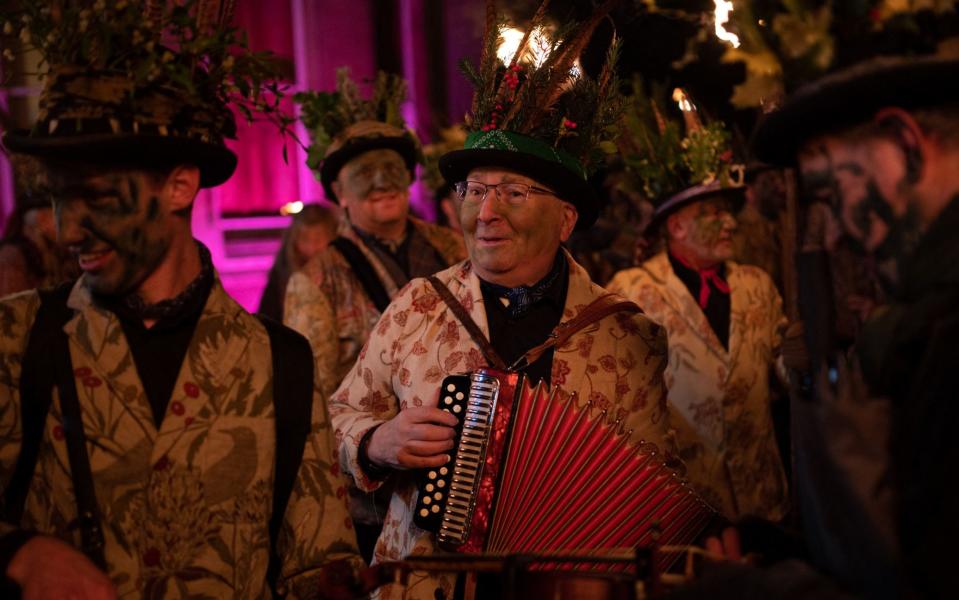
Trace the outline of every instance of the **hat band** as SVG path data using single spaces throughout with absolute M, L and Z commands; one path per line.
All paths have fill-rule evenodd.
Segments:
M 719 180 L 714 180 L 707 184 L 701 184 L 686 189 L 672 196 L 657 208 L 654 212 L 653 218 L 658 217 L 680 205 L 692 198 L 697 196 L 720 191 L 724 188 Z
M 587 180 L 587 174 L 581 163 L 568 153 L 553 147 L 539 140 L 517 133 L 493 129 L 495 130 L 473 132 L 468 135 L 463 148 L 468 150 L 479 149 L 487 149 L 505 151 L 531 155 L 549 162 L 555 163 L 565 168 L 583 180 Z

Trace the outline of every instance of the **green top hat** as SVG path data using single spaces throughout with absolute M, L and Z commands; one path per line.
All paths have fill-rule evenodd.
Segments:
M 352 159 L 367 151 L 379 149 L 393 149 L 402 156 L 410 173 L 411 179 L 415 179 L 415 165 L 423 159 L 418 139 L 406 126 L 400 112 L 400 105 L 406 97 L 406 83 L 401 77 L 383 72 L 378 73 L 371 98 L 367 100 L 361 97 L 357 85 L 351 80 L 347 67 L 337 70 L 337 84 L 335 92 L 305 92 L 296 94 L 293 99 L 301 104 L 301 119 L 309 132 L 312 142 L 308 150 L 307 164 L 317 175 L 323 186 L 326 196 L 334 202 L 338 202 L 331 185 L 336 179 L 341 168 Z
M 93 4 L 21 1 L 3 15 L 6 29 L 21 28 L 20 38 L 26 47 L 39 50 L 45 70 L 38 121 L 31 129 L 6 133 L 3 144 L 13 152 L 48 158 L 60 158 L 136 166 L 168 166 L 187 163 L 199 166 L 202 187 L 212 187 L 227 181 L 236 168 L 236 156 L 225 146 L 225 138 L 235 138 L 236 126 L 231 106 L 251 119 L 256 111 L 286 130 L 290 121 L 279 109 L 278 65 L 269 53 L 250 53 L 236 29 L 228 25 L 232 15 L 217 3 L 189 0 L 182 4 L 131 0 L 108 3 L 99 0 Z M 221 10 L 211 13 L 209 4 L 216 4 Z
M 488 166 L 513 169 L 547 185 L 561 198 L 576 207 L 578 212 L 577 229 L 588 229 L 596 220 L 600 207 L 595 193 L 588 182 L 588 175 L 603 162 L 605 155 L 614 151 L 615 123 L 623 106 L 614 70 L 619 44 L 614 39 L 599 77 L 590 79 L 578 66 L 577 60 L 599 22 L 605 18 L 616 2 L 607 0 L 585 21 L 557 28 L 566 35 L 550 35 L 544 27 L 546 1 L 540 6 L 508 62 L 500 62 L 495 53 L 502 34 L 494 18 L 487 21 L 483 54 L 478 69 L 465 60 L 461 65 L 466 75 L 475 86 L 473 105 L 466 122 L 468 133 L 463 149 L 448 153 L 439 159 L 439 170 L 450 184 L 463 181 L 473 168 Z

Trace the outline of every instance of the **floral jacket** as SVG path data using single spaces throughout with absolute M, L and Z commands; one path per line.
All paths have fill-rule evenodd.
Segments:
M 386 310 L 355 364 L 331 400 L 330 408 L 343 467 L 361 490 L 373 491 L 384 482 L 369 479 L 358 464 L 358 443 L 369 428 L 387 420 L 408 407 L 437 406 L 441 381 L 447 374 L 469 372 L 488 365 L 478 347 L 426 279 L 415 279 L 398 294 Z M 554 352 L 550 382 L 623 418 L 635 435 L 662 446 L 668 440 L 663 373 L 666 362 L 666 343 L 664 331 L 641 314 L 628 315 L 619 312 L 579 331 Z M 433 535 L 412 524 L 416 498 L 415 472 L 394 472 L 389 478 L 395 486 L 385 523 L 375 551 L 375 562 L 398 560 L 410 555 L 436 552 Z M 479 280 L 468 260 L 437 274 L 488 337 L 488 325 Z M 566 254 L 571 268 L 563 321 L 569 320 L 606 290 L 592 283 L 587 273 Z M 391 584 L 380 589 L 379 598 L 435 598 L 434 591 L 439 588 L 451 599 L 454 580 L 449 576 L 431 577 L 413 574 L 406 587 Z M 531 348 L 543 340 L 529 340 Z
M 81 278 L 67 301 L 76 314 L 66 326 L 97 498 L 102 516 L 108 574 L 121 596 L 142 597 L 269 598 L 265 580 L 269 551 L 268 522 L 271 514 L 275 439 L 269 338 L 263 325 L 228 296 L 217 279 L 199 320 L 161 426 L 158 430 L 117 316 L 94 305 Z M 293 597 L 314 596 L 320 569 L 330 560 L 360 561 L 345 502 L 345 484 L 332 457 L 333 446 L 326 406 L 317 390 L 314 395 L 313 433 L 307 441 L 297 481 L 287 507 L 278 546 L 282 562 L 280 585 Z M 58 397 L 55 393 L 21 524 L 0 523 L 0 535 L 18 527 L 39 531 L 78 545 L 78 535 L 67 525 L 77 517 Z M 29 291 L 0 300 L 0 488 L 9 483 L 21 446 L 19 379 L 23 354 L 39 305 L 38 293 Z
M 670 422 L 676 432 L 680 455 L 687 467 L 687 476 L 704 497 L 729 518 L 749 513 L 774 520 L 785 516 L 788 500 L 787 485 L 771 421 L 769 375 L 775 365 L 785 323 L 781 299 L 769 276 L 758 268 L 726 262 L 726 273 L 731 292 L 729 351 L 724 347 L 713 332 L 702 309 L 673 271 L 664 251 L 638 267 L 619 272 L 608 286 L 639 304 L 649 317 L 667 329 L 669 346 L 669 364 L 666 377 Z
M 302 271 L 293 274 L 288 283 L 284 308 L 284 323 L 304 335 L 310 342 L 313 348 L 324 396 L 329 397 L 352 366 L 380 316 L 380 314 L 342 254 L 332 246 L 311 260 Z M 411 223 L 451 266 L 467 257 L 461 236 L 452 230 L 411 218 Z M 396 295 L 398 288 L 375 254 L 356 233 L 348 221 L 344 219 L 338 234 L 351 240 L 367 258 L 391 299 Z

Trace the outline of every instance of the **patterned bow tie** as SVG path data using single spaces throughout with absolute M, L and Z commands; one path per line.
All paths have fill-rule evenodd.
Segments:
M 547 296 L 553 284 L 557 281 L 565 262 L 558 259 L 554 263 L 553 267 L 547 276 L 532 286 L 522 286 L 510 288 L 485 281 L 481 282 L 496 295 L 501 298 L 506 298 L 508 302 L 507 310 L 512 318 L 518 318 L 524 315 L 532 305 Z

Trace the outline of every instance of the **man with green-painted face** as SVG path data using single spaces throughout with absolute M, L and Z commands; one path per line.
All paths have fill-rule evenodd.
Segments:
M 450 229 L 421 221 L 409 215 L 410 188 L 420 152 L 413 134 L 394 123 L 361 119 L 334 135 L 317 168 L 328 199 L 340 203 L 346 216 L 334 241 L 289 280 L 284 308 L 284 323 L 306 336 L 313 346 L 325 396 L 329 396 L 352 366 L 387 304 L 413 278 L 431 275 L 466 257 L 462 237 Z M 385 492 L 378 501 L 355 490 L 351 497 L 351 510 L 363 553 L 369 559 L 385 513 Z M 353 105 L 367 106 L 374 103 L 358 99 Z M 304 113 L 309 115 L 310 103 L 304 103 Z M 311 154 L 320 149 L 315 142 Z
M 120 596 L 268 597 L 272 593 L 316 597 L 329 580 L 329 572 L 361 566 L 345 503 L 336 491 L 346 485 L 336 473 L 328 416 L 311 373 L 312 357 L 306 340 L 282 326 L 249 315 L 225 292 L 206 248 L 191 235 L 191 209 L 199 191 L 228 181 L 238 161 L 223 141 L 236 127 L 210 73 L 196 73 L 210 85 L 191 88 L 163 76 L 135 83 L 125 70 L 97 70 L 73 54 L 80 65 L 49 64 L 38 123 L 31 129 L 6 133 L 3 144 L 12 152 L 38 157 L 45 167 L 59 241 L 75 256 L 82 274 L 78 280 L 54 290 L 32 290 L 0 299 L 0 574 L 5 598 L 18 586 L 24 598 L 112 598 Z M 111 24 L 142 15 L 143 3 L 131 2 L 92 28 L 110 34 L 115 52 L 129 51 L 130 35 Z M 71 8 L 59 5 L 24 23 L 82 36 Z M 177 57 L 181 64 L 207 64 L 214 41 L 197 54 Z M 243 47 L 229 58 L 243 64 Z
M 734 216 L 744 201 L 740 165 L 732 165 L 717 151 L 707 177 L 685 167 L 691 162 L 680 161 L 656 177 L 650 169 L 638 171 L 647 191 L 661 182 L 683 182 L 662 189 L 647 233 L 660 238 L 665 248 L 639 266 L 616 273 L 608 287 L 636 302 L 652 319 L 666 328 L 669 342 L 669 365 L 666 372 L 671 423 L 675 429 L 680 457 L 686 463 L 688 480 L 729 519 L 755 514 L 774 521 L 784 517 L 788 509 L 787 483 L 771 417 L 771 373 L 777 369 L 784 379 L 786 374 L 778 360 L 785 321 L 781 298 L 770 277 L 762 269 L 733 262 L 733 237 L 737 224 Z M 719 125 L 696 125 L 676 149 L 677 154 L 701 151 L 697 144 Z

